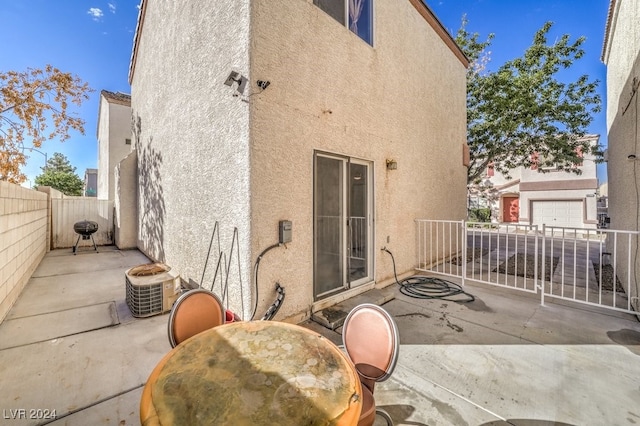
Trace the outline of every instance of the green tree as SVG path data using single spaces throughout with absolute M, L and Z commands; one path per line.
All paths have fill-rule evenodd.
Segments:
M 35 178 L 35 184 L 38 186 L 50 186 L 60 191 L 66 195 L 74 196 L 78 196 L 82 195 L 84 183 L 75 172 L 76 168 L 72 166 L 66 156 L 60 153 L 54 153 L 53 157 L 48 160 L 46 166 L 41 168 L 44 172 Z
M 461 28 L 457 33 L 456 40 L 471 62 L 467 75 L 467 119 L 468 129 L 467 142 L 470 148 L 471 162 L 468 172 L 468 184 L 479 184 L 488 165 L 492 162 L 494 169 L 508 176 L 509 171 L 520 166 L 529 167 L 536 163 L 538 172 L 545 172 L 545 165 L 580 174 L 578 166 L 583 160 L 581 156 L 588 153 L 599 155 L 600 146 L 582 146 L 579 138 L 585 135 L 592 120 L 592 114 L 600 112 L 601 99 L 596 92 L 599 81 L 590 81 L 587 75 L 579 76 L 576 81 L 565 83 L 559 80 L 559 74 L 585 55 L 582 48 L 585 38 L 581 37 L 571 43 L 569 35 L 564 35 L 551 44 L 547 43 L 547 36 L 553 24 L 547 21 L 535 34 L 532 45 L 520 57 L 507 62 L 493 72 L 486 71 L 490 52 L 486 52 L 494 35 L 489 35 L 486 41 L 480 43 L 478 34 L 466 32 L 467 19 L 463 17 Z
M 0 179 L 15 183 L 23 183 L 27 178 L 20 170 L 26 161 L 24 150 L 27 141 L 35 148 L 39 148 L 44 141 L 57 138 L 61 141 L 67 140 L 72 129 L 84 134 L 84 120 L 73 115 L 69 108 L 70 102 L 80 106 L 83 101 L 89 98 L 88 93 L 92 92 L 87 83 L 69 73 L 65 73 L 47 64 L 43 69 L 28 69 L 23 72 L 14 71 L 0 72 Z

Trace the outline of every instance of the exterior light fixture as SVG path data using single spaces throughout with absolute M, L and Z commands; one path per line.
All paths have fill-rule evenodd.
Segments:
M 397 168 L 397 163 L 395 160 L 391 159 L 387 159 L 386 162 L 386 166 L 387 170 L 396 170 Z

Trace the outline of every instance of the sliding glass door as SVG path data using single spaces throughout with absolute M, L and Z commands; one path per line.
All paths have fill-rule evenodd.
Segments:
M 335 155 L 316 153 L 314 161 L 314 291 L 316 300 L 372 280 L 372 269 L 371 242 L 373 233 L 372 206 L 372 168 L 369 162 Z

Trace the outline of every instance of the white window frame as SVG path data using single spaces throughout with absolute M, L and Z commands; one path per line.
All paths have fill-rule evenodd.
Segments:
M 341 0 L 344 4 L 344 22 L 340 23 L 347 28 L 347 30 L 368 44 L 373 47 L 374 45 L 374 20 L 374 4 L 375 0 L 368 0 L 370 8 L 370 20 L 369 24 L 370 28 L 370 40 L 366 40 L 356 33 L 352 32 L 349 26 L 349 0 Z M 319 6 L 314 3 L 315 6 L 322 10 L 330 16 L 335 19 L 334 17 Z

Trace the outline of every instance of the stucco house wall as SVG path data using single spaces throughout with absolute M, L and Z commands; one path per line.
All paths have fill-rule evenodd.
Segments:
M 462 163 L 462 146 L 466 139 L 466 60 L 445 43 L 423 15 L 430 12 L 417 1 L 377 0 L 375 4 L 374 41 L 371 47 L 308 0 L 256 0 L 242 4 L 230 1 L 211 3 L 202 0 L 183 5 L 143 2 L 143 30 L 137 33 L 137 48 L 132 65 L 132 103 L 139 170 L 139 247 L 148 254 L 178 269 L 183 278 L 199 281 L 215 221 L 219 220 L 223 251 L 230 251 L 233 226 L 238 228 L 242 287 L 233 274 L 230 284 L 232 308 L 250 313 L 254 296 L 252 267 L 261 251 L 278 242 L 278 220 L 293 221 L 293 241 L 265 255 L 260 265 L 257 313 L 264 312 L 275 296 L 273 285 L 278 280 L 288 292 L 278 317 L 298 320 L 309 315 L 313 305 L 313 190 L 314 152 L 321 151 L 370 161 L 374 172 L 374 279 L 367 288 L 391 279 L 393 272 L 390 256 L 380 250 L 384 245 L 394 252 L 399 273 L 409 271 L 415 266 L 415 218 L 462 219 L 466 213 L 466 170 Z M 223 84 L 232 69 L 248 78 L 247 93 L 238 96 L 234 88 Z M 386 170 L 388 158 L 397 161 L 397 170 Z M 270 81 L 269 87 L 261 92 L 255 81 Z M 241 287 L 243 306 L 237 301 Z
M 233 95 L 235 90 L 223 84 L 232 69 L 247 75 L 249 68 L 249 2 L 224 1 L 161 2 L 144 1 L 141 12 L 144 31 L 139 26 L 136 37 L 137 46 L 131 72 L 133 130 L 138 162 L 138 247 L 152 258 L 166 263 L 180 273 L 182 279 L 200 281 L 215 221 L 219 222 L 222 249 L 230 256 L 234 228 L 238 228 L 240 261 L 234 256 L 229 286 L 234 309 L 237 313 L 244 307 L 245 317 L 250 308 L 248 302 L 241 306 L 240 294 L 250 295 L 251 269 L 250 265 L 249 142 L 249 105 Z M 207 273 L 204 286 L 210 286 L 212 277 Z M 209 265 L 209 273 L 216 268 Z
M 640 28 L 637 24 L 640 20 L 640 2 L 632 0 L 611 0 L 605 33 L 602 60 L 607 67 L 607 88 L 608 164 L 607 169 L 609 186 L 608 191 L 608 208 L 611 229 L 638 231 L 640 227 L 638 220 L 638 189 L 640 185 L 640 177 L 638 173 L 640 154 L 640 143 L 638 133 L 638 125 L 640 124 L 638 90 L 640 83 Z M 619 251 L 617 269 L 621 282 L 628 282 L 627 270 L 640 271 L 640 258 L 632 254 L 631 258 L 636 258 L 636 265 L 627 265 L 628 254 Z M 637 297 L 631 302 L 637 311 L 640 307 Z M 637 275 L 630 280 L 637 284 L 639 280 Z M 634 292 L 633 297 L 638 295 L 637 285 Z M 628 158 L 635 155 L 635 159 Z
M 138 210 L 137 197 L 138 189 L 137 156 L 134 150 L 118 164 L 115 169 L 115 182 L 116 186 L 114 202 L 115 215 L 114 216 L 114 242 L 119 249 L 137 248 L 138 236 L 137 232 L 138 220 Z
M 131 118 L 130 95 L 109 92 L 104 90 L 101 93 L 99 109 L 97 134 L 98 142 L 98 199 L 113 200 L 115 196 L 115 168 L 121 160 L 131 152 L 132 145 L 125 142 L 132 140 L 131 129 Z
M 309 1 L 263 0 L 253 2 L 252 16 L 253 24 L 251 66 L 253 79 L 270 80 L 271 86 L 250 100 L 252 152 L 251 159 L 253 252 L 258 253 L 275 240 L 278 219 L 291 219 L 294 224 L 294 239 L 287 249 L 271 253 L 260 265 L 260 282 L 294 286 L 295 290 L 286 295 L 289 313 L 309 310 L 313 297 L 313 150 L 345 155 L 373 162 L 374 172 L 375 225 L 374 278 L 380 282 L 393 276 L 390 256 L 380 250 L 384 245 L 394 253 L 399 272 L 411 270 L 415 265 L 415 218 L 461 219 L 465 216 L 466 170 L 462 165 L 462 145 L 466 140 L 466 103 L 465 68 L 409 1 L 376 0 L 373 45 L 369 45 Z M 269 287 L 260 291 L 266 298 L 260 302 L 260 310 L 265 309 L 274 291 Z M 386 170 L 386 159 L 397 160 L 398 170 Z

